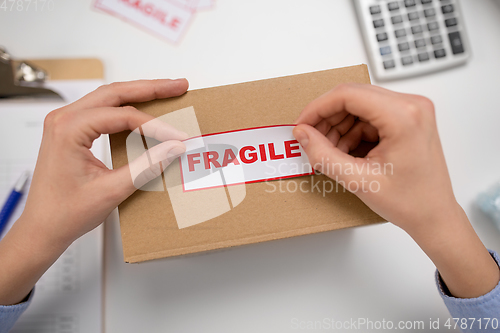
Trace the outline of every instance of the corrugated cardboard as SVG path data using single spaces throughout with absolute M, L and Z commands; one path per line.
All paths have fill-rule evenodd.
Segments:
M 269 194 L 269 184 L 263 183 L 246 184 L 246 196 L 241 203 L 228 212 L 201 224 L 182 229 L 178 229 L 167 191 L 153 192 L 138 191 L 119 206 L 120 223 L 125 261 L 130 263 L 222 248 L 374 223 L 384 220 L 373 212 L 356 197 L 339 186 L 340 191 L 325 194 L 315 191 L 305 193 L 301 191 L 276 191 Z M 340 83 L 354 82 L 361 83 L 370 83 L 367 66 L 360 65 L 350 67 L 245 83 L 190 91 L 180 97 L 137 104 L 138 109 L 156 117 L 177 110 L 193 106 L 199 123 L 202 134 L 261 126 L 292 123 L 308 103 Z M 111 146 L 113 165 L 117 168 L 127 163 L 125 140 L 130 131 L 111 135 Z M 322 175 L 302 177 L 307 181 L 316 183 L 329 179 Z M 286 189 L 287 184 L 294 179 L 274 181 L 275 186 Z

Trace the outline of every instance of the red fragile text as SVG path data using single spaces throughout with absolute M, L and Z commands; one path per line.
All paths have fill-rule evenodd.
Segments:
M 174 30 L 176 30 L 181 22 L 180 18 L 169 14 L 164 10 L 159 8 L 153 4 L 146 1 L 138 0 L 119 0 L 123 3 L 139 11 L 143 14 L 151 18 L 160 22 L 164 25 Z
M 260 144 L 256 147 L 252 146 L 245 146 L 240 149 L 237 157 L 232 149 L 225 149 L 222 157 L 217 151 L 211 151 L 200 153 L 187 154 L 187 159 L 190 173 L 191 172 L 195 171 L 195 165 L 203 165 L 206 170 L 210 169 L 211 167 L 218 168 L 225 167 L 229 164 L 240 165 L 240 163 L 249 164 L 259 161 L 276 160 L 301 156 L 299 149 L 298 141 L 295 140 L 283 141 L 284 149 L 284 154 L 277 154 L 276 152 L 274 143 Z

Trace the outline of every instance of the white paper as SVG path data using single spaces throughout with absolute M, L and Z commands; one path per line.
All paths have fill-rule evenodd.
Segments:
M 68 333 L 89 332 L 100 332 L 102 327 L 102 274 L 103 228 L 99 227 L 76 241 L 65 252 L 43 276 L 37 284 L 32 304 L 20 318 L 11 332 L 64 332 Z M 0 205 L 4 203 L 14 184 L 22 172 L 27 170 L 33 173 L 42 136 L 44 118 L 47 113 L 79 98 L 101 85 L 101 80 L 57 81 L 49 83 L 51 88 L 61 93 L 67 102 L 59 102 L 37 99 L 1 100 L 0 106 Z M 8 230 L 22 213 L 26 199 L 29 185 L 28 183 L 21 201 L 17 206 L 9 221 Z M 94 142 L 92 152 L 98 159 L 104 156 L 104 140 L 100 138 Z
M 227 185 L 232 185 L 293 177 L 312 174 L 313 170 L 305 153 L 293 136 L 292 132 L 294 125 L 280 125 L 212 134 L 203 136 L 204 147 L 199 148 L 199 138 L 185 140 L 187 151 L 180 158 L 182 181 L 184 191 L 188 191 L 220 187 Z

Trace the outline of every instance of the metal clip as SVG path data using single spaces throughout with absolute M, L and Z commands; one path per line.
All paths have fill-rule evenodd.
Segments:
M 17 82 L 38 83 L 43 83 L 48 77 L 48 73 L 42 69 L 38 68 L 31 64 L 24 61 L 17 66 L 16 71 L 15 79 Z
M 57 93 L 47 88 L 43 88 L 43 84 L 48 77 L 48 73 L 44 70 L 33 65 L 23 60 L 14 70 L 11 56 L 4 48 L 0 47 L 0 98 L 19 97 L 24 96 L 47 97 L 62 99 Z

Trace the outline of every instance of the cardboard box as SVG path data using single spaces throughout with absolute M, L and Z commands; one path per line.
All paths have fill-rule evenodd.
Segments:
M 181 229 L 177 225 L 173 207 L 168 191 L 137 191 L 119 206 L 120 223 L 125 261 L 131 263 L 210 250 L 356 226 L 384 221 L 354 195 L 321 174 L 290 179 L 273 181 L 276 190 L 272 193 L 270 183 L 261 182 L 234 186 L 243 186 L 244 198 L 225 213 L 200 224 Z M 281 124 L 291 124 L 308 103 L 339 84 L 349 82 L 370 83 L 366 65 L 350 67 L 191 91 L 179 97 L 136 104 L 137 109 L 157 117 L 188 107 L 194 107 L 202 135 L 238 129 Z M 127 163 L 126 139 L 130 132 L 123 132 L 110 136 L 113 166 L 117 168 Z M 172 163 L 163 179 L 167 183 L 180 177 L 178 163 Z M 291 190 L 297 186 L 289 182 L 305 181 L 303 188 L 311 191 Z M 320 188 L 325 185 L 338 187 L 330 193 L 323 193 Z M 236 189 L 229 185 L 225 190 L 228 196 Z M 190 201 L 194 208 L 198 203 Z M 318 184 L 319 190 L 313 187 Z

